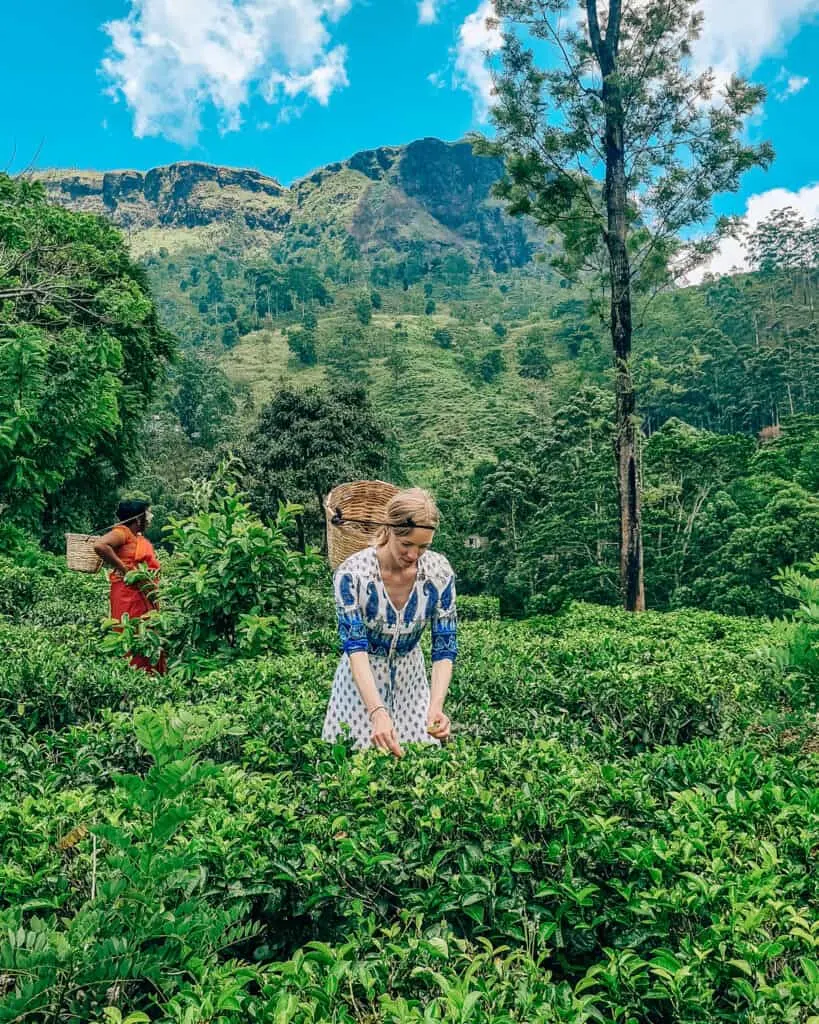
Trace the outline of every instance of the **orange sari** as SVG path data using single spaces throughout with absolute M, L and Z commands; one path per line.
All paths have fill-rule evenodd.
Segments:
M 136 587 L 127 585 L 117 572 L 112 571 L 109 575 L 111 617 L 120 621 L 125 613 L 132 619 L 140 618 L 158 607 Z M 130 572 L 143 564 L 150 570 L 159 570 L 160 565 L 151 542 L 141 534 L 136 534 L 124 525 L 115 526 L 112 531 L 123 537 L 124 541 L 116 550 L 117 555 Z M 133 666 L 151 673 L 164 674 L 167 669 L 165 655 L 163 653 L 155 666 L 147 657 L 140 655 L 131 655 L 130 661 Z

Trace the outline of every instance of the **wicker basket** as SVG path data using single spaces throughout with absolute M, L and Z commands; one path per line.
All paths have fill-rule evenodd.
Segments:
M 93 535 L 66 533 L 66 557 L 68 568 L 75 571 L 90 573 L 96 573 L 103 562 L 93 549 L 93 545 L 99 538 Z
M 334 570 L 348 557 L 371 544 L 379 526 L 348 522 L 333 524 L 332 519 L 339 508 L 344 519 L 384 521 L 386 513 L 386 506 L 399 489 L 393 485 L 382 481 L 357 481 L 339 485 L 328 494 L 325 500 L 328 557 Z

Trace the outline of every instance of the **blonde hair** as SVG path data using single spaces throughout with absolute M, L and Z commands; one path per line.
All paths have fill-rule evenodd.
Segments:
M 432 496 L 428 491 L 417 487 L 400 491 L 393 496 L 386 507 L 384 520 L 388 525 L 381 526 L 374 537 L 376 545 L 385 544 L 391 533 L 400 536 L 407 536 L 417 527 L 436 529 L 440 520 L 440 513 Z M 408 526 L 408 519 L 413 525 Z

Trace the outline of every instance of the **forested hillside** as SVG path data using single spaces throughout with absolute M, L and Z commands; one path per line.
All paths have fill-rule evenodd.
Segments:
M 359 461 L 359 469 L 430 485 L 450 512 L 444 530 L 467 589 L 491 588 L 515 607 L 572 594 L 616 600 L 616 513 L 609 453 L 611 360 L 602 312 L 582 285 L 569 286 L 542 257 L 554 243 L 529 222 L 508 218 L 490 192 L 501 165 L 473 155 L 469 145 L 424 140 L 405 147 L 379 149 L 321 169 L 288 189 L 258 173 L 187 164 L 150 171 L 43 175 L 49 198 L 77 209 L 102 213 L 127 229 L 130 245 L 145 267 L 163 320 L 180 340 L 182 351 L 149 424 L 151 452 L 136 482 L 170 510 L 182 477 L 230 448 L 247 449 L 265 408 L 285 385 L 301 389 L 356 385 L 378 426 L 395 440 L 380 462 Z M 693 603 L 743 612 L 779 608 L 769 577 L 778 566 L 808 556 L 819 543 L 814 477 L 805 468 L 815 456 L 819 369 L 816 233 L 798 218 L 776 215 L 745 241 L 755 271 L 639 297 L 633 366 L 644 438 L 648 589 L 653 606 Z M 304 501 L 333 478 L 313 481 L 280 456 L 275 466 L 256 465 L 265 488 L 248 480 L 251 491 Z M 319 543 L 323 527 L 314 499 L 308 498 L 307 535 Z M 764 449 L 784 447 L 780 426 L 791 447 L 805 448 L 794 466 Z M 735 558 L 736 547 L 755 551 L 752 583 Z M 493 538 L 487 550 L 465 552 L 462 540 L 471 533 Z M 772 538 L 764 524 L 781 522 L 783 493 L 791 496 L 781 539 Z M 349 438 L 349 459 L 333 465 L 355 474 L 357 437 Z M 714 515 L 735 525 L 714 538 L 707 525 Z M 504 493 L 499 519 L 489 508 Z

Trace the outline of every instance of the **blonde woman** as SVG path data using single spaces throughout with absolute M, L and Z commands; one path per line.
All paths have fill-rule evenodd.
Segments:
M 445 557 L 429 549 L 439 522 L 439 512 L 430 494 L 417 487 L 397 493 L 388 504 L 384 523 L 373 545 L 347 558 L 334 574 L 335 597 L 343 654 L 337 668 L 322 733 L 323 740 L 332 741 L 348 730 L 358 748 L 375 746 L 401 758 L 406 743 L 438 743 L 450 736 L 450 721 L 443 709 L 457 653 L 454 571 Z M 419 641 L 428 621 L 431 627 L 432 654 L 431 688 Z

